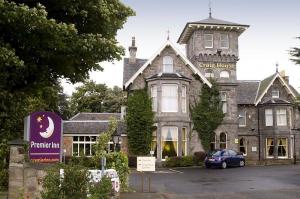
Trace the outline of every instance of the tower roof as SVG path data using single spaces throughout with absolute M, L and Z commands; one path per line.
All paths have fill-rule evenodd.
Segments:
M 234 31 L 239 33 L 240 34 L 246 30 L 249 26 L 250 25 L 245 25 L 227 21 L 222 20 L 214 18 L 210 16 L 208 18 L 198 21 L 192 22 L 188 22 L 185 27 L 180 36 L 177 42 L 181 44 L 186 44 L 191 35 L 196 29 L 209 30 L 215 30 L 230 31 Z

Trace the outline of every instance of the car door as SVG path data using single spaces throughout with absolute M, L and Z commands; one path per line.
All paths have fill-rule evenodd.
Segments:
M 239 158 L 237 157 L 237 153 L 235 151 L 231 150 L 229 150 L 230 159 L 232 164 L 232 166 L 238 166 L 239 164 Z
M 230 158 L 230 156 L 228 150 L 224 150 L 223 153 L 222 157 L 223 155 L 223 160 L 226 161 L 227 165 L 230 166 L 232 164 Z

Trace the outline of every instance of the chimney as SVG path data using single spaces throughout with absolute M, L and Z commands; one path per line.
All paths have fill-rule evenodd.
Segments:
M 136 61 L 136 57 L 137 47 L 135 45 L 135 37 L 132 37 L 132 43 L 130 47 L 129 48 L 129 52 L 130 56 L 129 59 L 129 63 L 135 63 Z
M 288 85 L 289 83 L 289 76 L 287 76 L 284 70 L 283 71 L 279 71 L 281 72 L 279 73 L 281 77 L 285 80 Z

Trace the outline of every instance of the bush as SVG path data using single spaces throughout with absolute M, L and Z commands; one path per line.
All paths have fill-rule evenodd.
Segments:
M 116 170 L 119 176 L 121 184 L 121 190 L 126 191 L 128 188 L 128 179 L 130 171 L 129 168 L 128 163 L 128 159 L 126 155 L 124 153 L 120 152 L 115 152 L 111 153 L 107 153 L 106 157 L 107 168 L 112 168 Z
M 111 180 L 109 177 L 104 176 L 100 179 L 102 180 L 98 183 L 91 183 L 89 187 L 89 193 L 91 194 L 89 198 L 90 199 L 109 199 L 113 192 Z
M 7 190 L 8 184 L 8 169 L 1 169 L 0 172 L 0 191 L 5 190 Z
M 95 162 L 92 158 L 92 157 L 81 156 L 79 157 L 72 156 L 68 161 L 68 164 L 74 165 L 78 165 L 88 168 L 96 168 L 96 166 Z M 99 166 L 98 168 L 100 168 Z
M 192 166 L 194 165 L 193 156 L 184 156 L 182 157 L 170 157 L 166 159 L 165 164 L 166 167 L 185 167 Z
M 129 167 L 136 168 L 137 166 L 137 156 L 128 156 L 129 166 Z
M 204 161 L 207 154 L 206 153 L 202 151 L 197 151 L 199 152 L 195 152 L 194 155 L 194 164 L 197 165 L 202 165 Z

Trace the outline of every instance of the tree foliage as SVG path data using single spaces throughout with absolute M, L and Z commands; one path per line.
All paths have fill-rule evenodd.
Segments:
M 71 107 L 73 114 L 80 112 L 120 112 L 121 107 L 124 103 L 125 99 L 125 94 L 122 89 L 116 86 L 113 88 L 109 88 L 104 84 L 97 84 L 93 81 L 86 81 L 83 85 L 76 88 L 75 92 L 73 92 L 71 99 Z
M 152 104 L 151 99 L 148 95 L 147 90 L 135 90 L 128 96 L 127 107 L 126 121 L 128 137 L 128 142 L 129 152 L 134 155 L 149 155 L 151 146 L 152 136 L 154 121 L 154 114 L 152 111 Z
M 300 49 L 299 47 L 295 47 L 291 49 L 290 52 L 291 56 L 293 56 L 293 58 L 291 58 L 292 61 L 297 64 L 300 65 Z M 297 37 L 297 39 L 300 39 L 300 37 Z
M 199 96 L 199 100 L 191 110 L 192 118 L 194 126 L 194 130 L 197 131 L 203 147 L 206 151 L 209 150 L 210 144 L 213 139 L 215 134 L 214 132 L 216 128 L 220 125 L 223 119 L 224 115 L 222 111 L 219 90 L 218 86 L 216 82 L 212 80 L 212 86 L 210 89 L 205 83 L 203 86 L 201 92 Z

